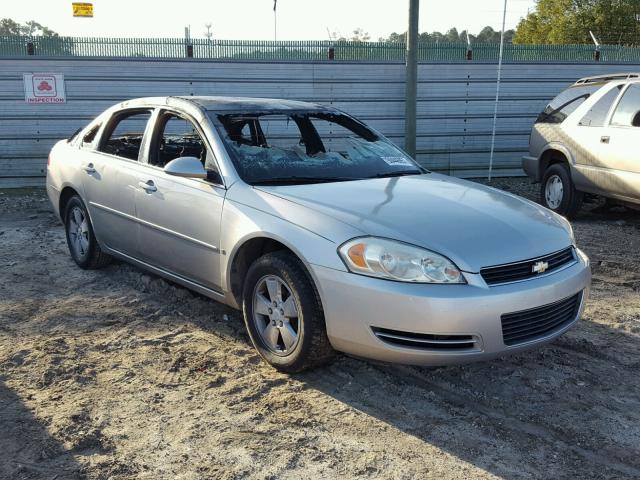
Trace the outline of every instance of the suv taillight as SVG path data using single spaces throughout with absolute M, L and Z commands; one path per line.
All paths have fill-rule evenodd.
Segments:
M 51 163 L 51 154 L 48 155 L 47 163 L 47 167 L 48 169 Z

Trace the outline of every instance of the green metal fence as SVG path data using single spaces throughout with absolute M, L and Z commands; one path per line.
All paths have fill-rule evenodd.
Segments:
M 257 41 L 166 38 L 94 38 L 72 37 L 26 37 L 0 37 L 0 57 L 45 56 L 75 57 L 190 58 L 218 60 L 287 60 L 318 61 L 368 61 L 403 62 L 405 58 L 405 45 L 401 43 L 385 42 L 280 41 Z M 591 62 L 640 63 L 640 48 L 608 45 L 600 47 L 597 53 L 592 45 L 524 45 L 506 44 L 504 50 L 504 61 L 513 63 L 522 62 Z M 420 43 L 418 47 L 418 57 L 420 62 L 496 62 L 499 54 L 499 44 L 475 44 L 469 49 L 466 44 L 450 43 Z

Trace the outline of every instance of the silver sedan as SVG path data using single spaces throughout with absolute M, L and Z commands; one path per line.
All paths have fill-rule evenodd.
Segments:
M 246 328 L 256 349 L 265 360 L 282 371 L 295 372 L 331 361 L 337 351 L 379 360 L 424 365 L 441 365 L 487 359 L 545 344 L 570 328 L 580 317 L 590 286 L 589 259 L 576 247 L 570 223 L 558 215 L 527 200 L 488 187 L 426 171 L 382 135 L 356 119 L 333 108 L 295 101 L 212 97 L 166 97 L 131 100 L 112 107 L 67 140 L 58 142 L 50 152 L 46 187 L 54 209 L 64 223 L 71 256 L 82 269 L 104 267 L 114 256 L 243 311 Z

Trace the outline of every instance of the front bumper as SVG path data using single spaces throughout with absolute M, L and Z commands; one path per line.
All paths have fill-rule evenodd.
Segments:
M 538 158 L 529 156 L 522 156 L 522 167 L 528 177 L 537 182 L 541 181 L 540 175 L 539 162 Z
M 589 292 L 591 277 L 589 262 L 586 256 L 578 251 L 576 263 L 559 271 L 538 278 L 505 285 L 488 287 L 478 274 L 465 274 L 468 285 L 436 285 L 401 283 L 372 278 L 318 266 L 311 266 L 323 303 L 328 336 L 335 349 L 356 356 L 390 362 L 420 365 L 443 365 L 485 360 L 535 347 L 553 340 L 571 327 L 581 315 Z M 548 305 L 571 296 L 583 292 L 578 314 L 573 321 L 541 338 L 513 346 L 504 345 L 502 333 L 501 315 Z M 467 350 L 432 349 L 393 345 L 382 340 L 374 334 L 372 328 L 441 336 L 465 335 L 474 338 L 475 347 Z

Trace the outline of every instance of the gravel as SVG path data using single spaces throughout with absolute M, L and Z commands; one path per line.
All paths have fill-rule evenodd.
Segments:
M 51 213 L 43 190 L 0 191 L 0 479 L 73 479 L 330 478 L 452 479 L 485 478 L 640 478 L 640 213 L 622 209 L 604 210 L 601 203 L 591 203 L 573 224 L 578 244 L 592 259 L 594 277 L 592 292 L 582 322 L 551 345 L 528 353 L 470 365 L 431 369 L 366 362 L 343 356 L 332 366 L 295 376 L 282 375 L 263 363 L 250 345 L 239 313 L 119 261 L 99 271 L 80 271 L 70 259 L 61 226 Z M 497 179 L 492 185 L 533 199 L 538 189 L 522 179 Z

